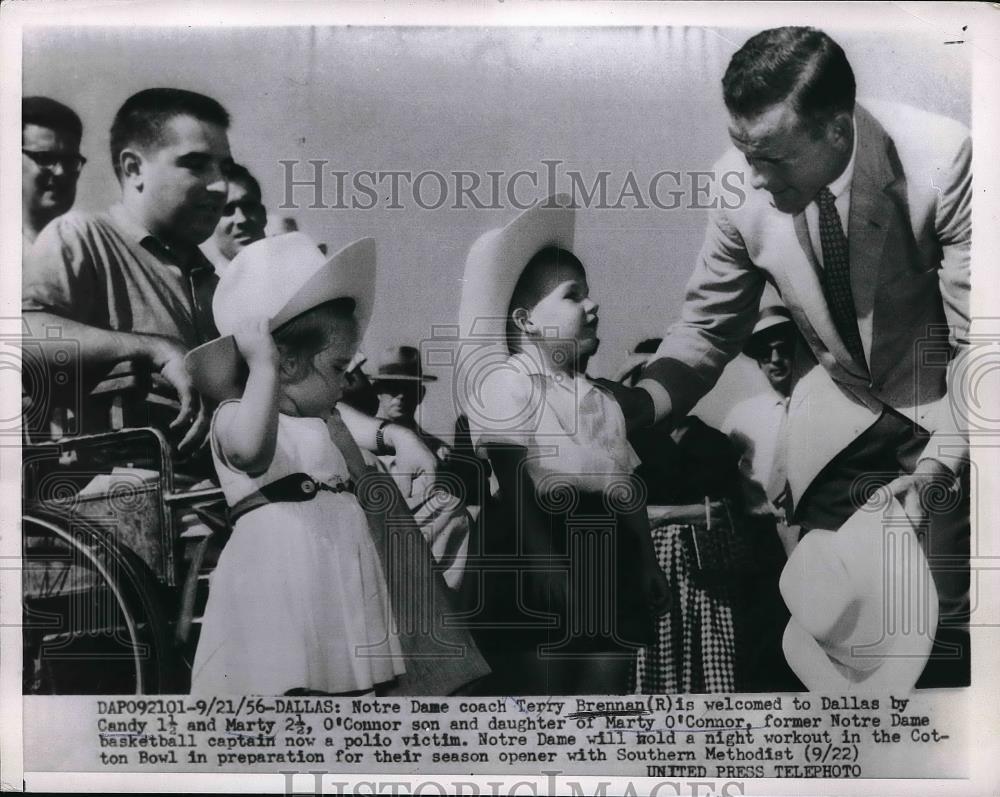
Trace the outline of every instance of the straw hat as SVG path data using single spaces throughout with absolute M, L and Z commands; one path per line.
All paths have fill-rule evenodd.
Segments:
M 244 248 L 232 261 L 221 277 L 213 299 L 214 318 L 221 337 L 193 349 L 186 357 L 186 366 L 198 391 L 217 401 L 242 395 L 241 369 L 242 360 L 232 334 L 242 320 L 252 314 L 269 318 L 269 327 L 272 333 L 288 321 L 326 301 L 338 298 L 354 299 L 359 338 L 363 335 L 371 315 L 374 296 L 376 266 L 374 238 L 364 238 L 347 246 L 329 258 L 322 254 L 315 243 L 304 233 L 294 232 L 263 239 Z
M 763 333 L 778 327 L 794 323 L 790 312 L 784 305 L 769 305 L 761 308 L 758 319 L 744 348 L 744 353 L 750 357 L 754 357 L 762 342 Z
M 931 572 L 915 532 L 898 501 L 891 498 L 883 509 L 874 501 L 857 511 L 838 531 L 813 530 L 804 536 L 791 555 L 780 577 L 780 591 L 792 615 L 782 640 L 786 658 L 793 671 L 810 690 L 834 693 L 887 690 L 904 691 L 912 689 L 927 663 L 938 622 L 938 597 Z

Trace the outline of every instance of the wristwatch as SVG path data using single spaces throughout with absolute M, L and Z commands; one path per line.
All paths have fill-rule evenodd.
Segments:
M 386 420 L 381 422 L 376 431 L 375 436 L 376 447 L 375 454 L 381 456 L 382 456 L 394 453 L 386 444 L 384 436 L 384 430 L 386 426 L 390 424 L 390 421 Z

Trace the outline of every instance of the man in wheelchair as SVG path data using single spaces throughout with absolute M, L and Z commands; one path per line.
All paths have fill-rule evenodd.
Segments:
M 230 157 L 228 112 L 211 97 L 174 88 L 153 88 L 133 94 L 119 109 L 110 130 L 111 163 L 121 188 L 121 201 L 103 213 L 72 211 L 49 222 L 24 256 L 22 305 L 25 333 L 22 362 L 28 403 L 24 421 L 26 443 L 23 464 L 25 583 L 25 692 L 156 691 L 185 688 L 183 674 L 178 678 L 170 638 L 190 647 L 207 574 L 229 528 L 223 514 L 212 510 L 220 491 L 204 479 L 214 475 L 206 440 L 213 408 L 196 393 L 183 363 L 186 352 L 218 335 L 211 311 L 218 276 L 198 246 L 213 234 L 226 205 Z M 435 457 L 411 430 L 344 408 L 341 415 L 359 445 L 377 453 L 396 453 L 404 495 L 413 477 L 434 475 Z M 105 618 L 97 627 L 66 607 L 74 602 Z M 57 627 L 34 626 L 30 616 L 58 618 Z
M 118 110 L 110 131 L 112 165 L 121 187 L 121 201 L 102 214 L 72 211 L 54 220 L 41 233 L 24 262 L 22 308 L 29 342 L 25 354 L 41 357 L 34 385 L 29 385 L 34 404 L 45 408 L 44 417 L 36 416 L 34 433 L 54 422 L 56 438 L 150 425 L 167 435 L 174 464 L 200 475 L 212 472 L 203 448 L 212 411 L 193 389 L 182 360 L 189 349 L 217 336 L 210 306 L 218 277 L 198 246 L 215 231 L 227 198 L 227 172 L 232 165 L 228 136 L 229 114 L 215 99 L 174 88 L 153 88 L 133 94 Z M 434 469 L 434 458 L 414 434 L 399 426 L 386 427 L 376 441 L 379 422 L 348 410 L 344 418 L 361 446 L 374 451 L 380 443 L 394 449 L 416 473 Z

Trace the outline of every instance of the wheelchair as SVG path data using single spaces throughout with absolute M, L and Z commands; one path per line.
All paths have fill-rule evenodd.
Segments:
M 189 692 L 191 666 L 211 571 L 230 532 L 220 487 L 205 482 L 198 484 L 176 471 L 167 437 L 155 427 L 130 428 L 122 411 L 122 397 L 143 391 L 142 380 L 119 375 L 93 392 L 107 396 L 113 431 L 25 442 L 22 460 L 22 512 L 23 694 L 148 694 Z

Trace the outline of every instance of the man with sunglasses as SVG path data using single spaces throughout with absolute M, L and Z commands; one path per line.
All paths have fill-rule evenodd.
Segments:
M 803 687 L 787 664 L 782 649 L 782 637 L 790 616 L 779 591 L 780 574 L 800 533 L 798 525 L 790 525 L 792 507 L 787 471 L 787 434 L 790 397 L 795 385 L 796 359 L 805 356 L 791 313 L 775 299 L 766 299 L 743 352 L 757 363 L 770 388 L 744 400 L 733 407 L 722 426 L 739 455 L 740 484 L 748 528 L 753 536 L 754 566 L 741 583 L 741 620 L 745 631 L 741 665 L 747 691 L 800 691 Z
M 793 350 L 795 346 L 796 330 L 790 312 L 781 305 L 772 305 L 763 308 L 743 352 L 756 362 L 771 389 L 744 400 L 732 408 L 723 426 L 740 453 L 741 480 L 748 511 L 757 515 L 774 515 L 782 510 L 789 510 L 784 447 L 785 430 L 789 399 L 793 384 Z
M 70 108 L 48 97 L 32 96 L 22 100 L 22 232 L 25 248 L 33 243 L 38 234 L 50 221 L 71 209 L 75 201 L 77 182 L 86 159 L 80 154 L 82 123 L 78 115 Z

